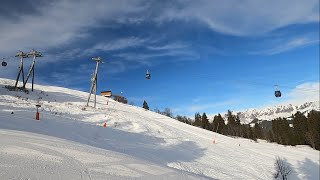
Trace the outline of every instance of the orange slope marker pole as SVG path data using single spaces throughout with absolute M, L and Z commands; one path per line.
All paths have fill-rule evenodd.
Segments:
M 38 120 L 39 122 L 40 118 L 40 114 L 38 110 L 40 106 L 41 108 L 41 105 L 37 104 L 36 106 L 37 110 L 36 115 L 36 120 Z

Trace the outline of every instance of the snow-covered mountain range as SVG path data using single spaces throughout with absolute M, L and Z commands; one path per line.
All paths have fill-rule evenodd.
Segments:
M 250 109 L 243 111 L 237 112 L 233 112 L 233 113 L 238 115 L 242 123 L 249 123 L 253 121 L 254 119 L 265 120 L 273 120 L 273 119 L 281 117 L 288 118 L 290 117 L 298 111 L 302 112 L 306 117 L 310 111 L 313 110 L 318 110 L 319 112 L 320 108 L 319 101 L 315 101 L 313 102 L 306 102 L 302 104 L 297 104 L 277 105 L 272 107 L 268 107 L 260 109 Z M 226 113 L 222 116 L 226 119 L 227 119 Z

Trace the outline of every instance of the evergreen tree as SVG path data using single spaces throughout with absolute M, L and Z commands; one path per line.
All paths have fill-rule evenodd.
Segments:
M 290 128 L 289 124 L 286 118 L 278 118 L 274 120 L 272 120 L 272 129 L 274 137 L 275 142 L 280 143 L 278 144 L 289 145 L 295 145 L 292 130 L 292 128 Z
M 269 130 L 266 134 L 266 140 L 269 142 L 275 142 L 274 135 L 272 130 Z
M 235 117 L 234 115 L 235 121 L 235 126 L 234 124 L 235 128 L 234 126 L 235 131 L 235 135 L 238 136 L 240 136 L 241 132 L 241 127 L 240 118 L 237 114 Z
M 311 147 L 316 148 L 314 149 L 320 150 L 320 112 L 318 111 L 314 111 L 313 109 L 308 115 L 307 121 L 308 123 L 308 130 L 306 134 L 306 139 L 307 143 L 311 145 Z
M 248 125 L 242 124 L 244 125 L 240 125 L 240 137 L 247 138 L 249 138 L 247 134 L 248 134 L 247 131 L 247 127 L 246 126 Z
M 209 130 L 209 123 L 208 119 L 206 115 L 206 113 L 203 113 L 201 120 L 201 124 L 203 129 L 205 129 Z
M 238 127 L 239 126 L 241 125 L 240 118 L 237 114 L 235 117 L 235 123 Z
M 201 125 L 201 116 L 199 112 L 198 112 L 196 113 L 195 114 L 195 120 L 193 124 L 195 126 L 200 127 Z
M 144 100 L 143 104 L 143 108 L 147 110 L 149 110 L 149 107 L 146 101 Z
M 255 135 L 253 131 L 253 128 L 250 127 L 250 124 L 248 127 L 247 133 L 248 131 L 248 136 L 250 137 L 247 137 L 255 141 L 257 140 Z
M 213 130 L 213 131 L 218 133 L 222 134 L 223 130 L 225 126 L 225 124 L 224 120 L 220 114 L 219 114 L 215 116 L 214 117 L 212 124 Z
M 260 139 L 264 139 L 263 134 L 263 133 L 262 129 L 258 123 L 255 123 L 254 129 L 254 133 L 256 137 Z
M 298 111 L 294 116 L 293 119 L 293 127 L 295 138 L 295 143 L 298 144 L 306 144 L 306 134 L 308 130 L 308 123 L 307 119 L 302 113 Z
M 226 135 L 228 135 L 235 136 L 236 134 L 236 129 L 235 124 L 236 126 L 235 117 L 230 110 L 228 110 L 227 115 L 227 120 L 228 124 L 226 126 L 225 131 Z
M 236 124 L 235 120 L 235 116 L 231 113 L 233 112 L 229 110 L 228 109 L 227 116 L 228 125 L 232 125 Z

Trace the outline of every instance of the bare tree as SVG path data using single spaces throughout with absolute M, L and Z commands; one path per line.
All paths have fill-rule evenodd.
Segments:
M 170 108 L 165 108 L 164 112 L 163 112 L 165 116 L 167 116 L 172 118 L 173 116 L 173 114 Z
M 276 173 L 274 174 L 274 178 L 277 179 L 287 180 L 288 176 L 291 172 L 291 168 L 286 164 L 285 163 L 280 157 L 277 157 L 276 160 L 275 165 Z

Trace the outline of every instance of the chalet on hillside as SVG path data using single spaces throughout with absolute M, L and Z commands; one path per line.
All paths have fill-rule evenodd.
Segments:
M 101 94 L 101 96 L 108 97 L 112 97 L 112 91 L 102 91 Z

